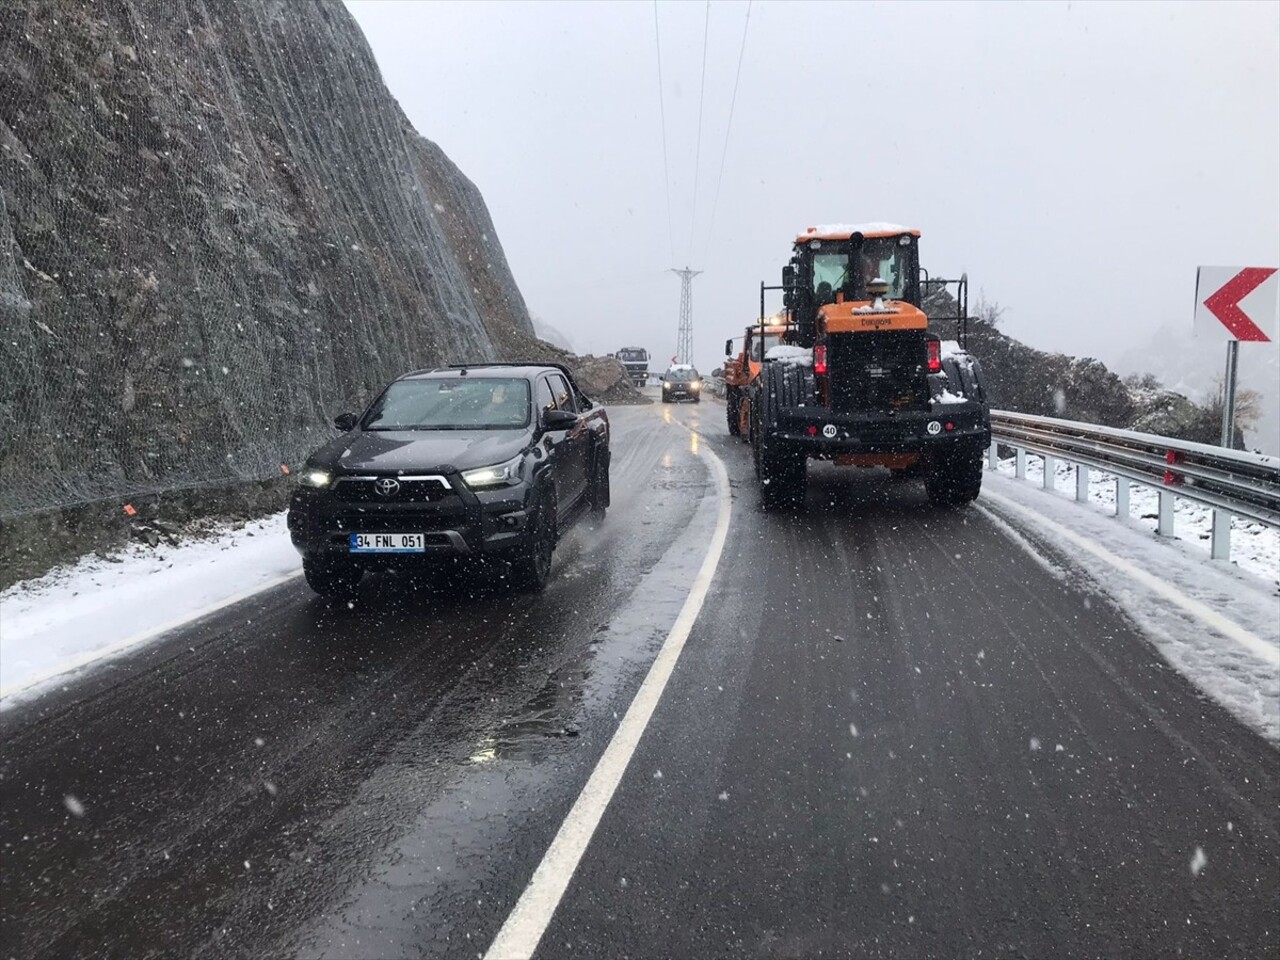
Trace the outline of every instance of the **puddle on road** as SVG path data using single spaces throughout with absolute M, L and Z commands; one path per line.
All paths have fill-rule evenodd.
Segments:
M 542 688 L 525 703 L 518 714 L 502 722 L 492 734 L 481 739 L 477 751 L 467 759 L 472 764 L 491 762 L 500 759 L 535 759 L 548 741 L 577 737 L 579 730 L 572 722 L 579 708 L 590 671 L 584 658 L 582 662 L 550 674 Z

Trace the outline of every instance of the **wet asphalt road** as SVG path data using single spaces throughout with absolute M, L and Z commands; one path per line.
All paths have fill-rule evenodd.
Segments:
M 732 527 L 716 579 L 665 694 L 540 946 L 538 956 L 1272 956 L 1280 926 L 1279 755 L 1167 667 L 1131 624 L 1070 571 L 1037 563 L 981 511 L 936 512 L 915 483 L 815 466 L 806 510 L 786 516 L 760 513 L 747 448 L 726 436 L 720 404 L 615 410 L 614 507 L 601 531 L 575 530 L 558 555 L 555 584 L 532 601 L 459 577 L 438 586 L 389 576 L 368 580 L 354 609 L 328 607 L 297 582 L 264 594 L 26 706 L 0 713 L 0 946 L 5 956 L 477 956 L 489 946 L 588 776 L 679 610 L 713 528 L 714 492 L 690 434 L 666 418 L 693 424 L 726 465 L 735 491 Z M 85 802 L 82 818 L 66 811 L 66 794 Z M 1189 867 L 1198 846 L 1208 859 L 1198 876 Z

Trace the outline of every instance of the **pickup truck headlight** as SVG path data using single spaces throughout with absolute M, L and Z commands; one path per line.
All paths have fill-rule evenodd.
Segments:
M 519 469 L 524 456 L 520 455 L 504 463 L 463 471 L 462 477 L 467 486 L 474 489 L 517 484 L 520 480 Z
M 701 382 L 696 380 L 690 384 L 690 388 L 694 391 L 699 391 L 701 386 Z
M 327 471 L 315 469 L 308 469 L 300 473 L 299 477 L 299 481 L 302 486 L 316 489 L 327 488 L 332 482 L 332 475 Z

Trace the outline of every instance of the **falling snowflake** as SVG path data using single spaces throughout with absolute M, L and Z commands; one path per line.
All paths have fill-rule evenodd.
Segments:
M 66 794 L 63 799 L 64 806 L 71 814 L 77 817 L 83 817 L 85 813 L 85 808 L 82 802 L 75 796 L 71 794 Z
M 653 775 L 653 779 L 662 779 L 663 777 L 662 771 L 658 768 Z
M 1032 737 L 1029 742 L 1030 750 L 1037 753 L 1041 748 L 1041 743 L 1038 737 Z
M 850 734 L 855 738 L 859 736 L 858 729 L 854 723 L 850 723 L 849 728 Z
M 718 796 L 719 801 L 727 801 L 729 797 L 729 793 L 726 791 L 722 791 Z
M 1201 847 L 1196 847 L 1192 858 L 1190 862 L 1190 869 L 1193 876 L 1198 876 L 1207 864 L 1207 857 Z

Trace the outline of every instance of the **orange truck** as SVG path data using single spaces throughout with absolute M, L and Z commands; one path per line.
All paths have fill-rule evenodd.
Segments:
M 808 459 L 829 460 L 841 465 L 886 467 L 899 474 L 922 476 L 931 502 L 956 507 L 977 498 L 982 480 L 982 456 L 990 441 L 990 415 L 979 363 L 964 348 L 967 335 L 967 277 L 954 281 L 931 278 L 918 266 L 919 230 L 879 223 L 810 228 L 796 237 L 790 262 L 783 268 L 781 288 L 761 285 L 762 304 L 765 289 L 782 289 L 785 308 L 780 344 L 763 351 L 758 370 L 744 359 L 738 379 L 748 379 L 740 390 L 738 430 L 745 428 L 752 445 L 763 504 L 768 510 L 805 501 Z M 926 298 L 955 284 L 954 296 L 935 298 L 956 311 L 954 316 L 929 316 L 924 309 Z
M 750 420 L 750 405 L 751 387 L 763 368 L 765 353 L 784 342 L 790 327 L 784 314 L 769 318 L 762 318 L 754 325 L 747 327 L 741 340 L 742 346 L 736 357 L 733 350 L 737 337 L 725 341 L 726 362 L 722 371 L 726 387 L 727 424 L 730 435 L 746 437 Z

